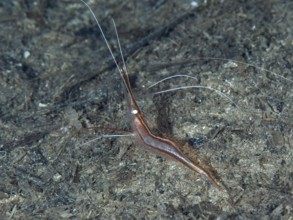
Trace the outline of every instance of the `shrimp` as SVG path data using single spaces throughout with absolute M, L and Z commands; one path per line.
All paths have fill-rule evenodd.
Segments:
M 118 35 L 114 20 L 113 22 L 115 29 L 118 44 L 122 60 L 123 65 L 119 65 L 108 42 L 97 18 L 92 10 L 88 4 L 82 0 L 81 0 L 90 11 L 99 29 L 116 66 L 120 77 L 123 82 L 124 86 L 124 94 L 127 104 L 127 108 L 131 126 L 132 130 L 132 135 L 137 143 L 142 147 L 147 150 L 155 153 L 161 155 L 169 157 L 179 162 L 193 171 L 199 174 L 209 180 L 217 189 L 222 190 L 223 189 L 219 182 L 209 170 L 201 165 L 197 162 L 185 155 L 176 142 L 170 139 L 158 136 L 153 133 L 149 127 L 137 102 L 132 90 L 129 79 Z

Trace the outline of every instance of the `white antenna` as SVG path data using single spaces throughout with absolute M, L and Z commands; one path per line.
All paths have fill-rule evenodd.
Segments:
M 116 35 L 119 48 L 121 57 L 122 59 L 123 64 L 123 68 L 125 71 L 128 77 L 128 71 L 127 73 L 126 65 L 123 54 L 119 38 L 118 33 L 114 19 L 112 19 L 115 31 L 115 33 Z
M 126 83 L 121 70 L 109 44 L 107 38 L 106 38 L 104 33 L 97 18 L 89 5 L 83 0 L 80 1 L 89 9 L 92 15 L 96 22 L 104 40 L 111 55 L 119 72 L 119 74 L 121 77 L 125 85 L 128 85 Z M 123 65 L 124 70 L 126 71 L 126 68 L 122 51 L 119 39 L 118 34 L 114 20 L 113 21 L 117 38 L 119 47 L 120 49 L 120 53 L 122 57 Z M 127 86 L 126 86 L 127 90 L 128 90 Z

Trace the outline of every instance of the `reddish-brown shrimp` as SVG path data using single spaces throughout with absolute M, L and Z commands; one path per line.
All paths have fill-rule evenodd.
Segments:
M 145 149 L 160 155 L 165 155 L 172 158 L 181 163 L 193 171 L 198 173 L 208 179 L 214 186 L 220 190 L 224 189 L 223 188 L 210 171 L 202 166 L 197 162 L 185 155 L 180 148 L 177 143 L 176 143 L 170 139 L 161 137 L 153 134 L 144 118 L 141 110 L 137 103 L 130 84 L 122 52 L 116 27 L 114 21 L 113 21 L 116 33 L 118 43 L 123 63 L 123 66 L 119 66 L 117 61 L 112 51 L 97 18 L 88 4 L 81 0 L 89 9 L 95 20 L 116 66 L 124 85 L 124 94 L 127 102 L 128 108 L 128 112 L 130 119 L 132 131 L 134 137 L 138 144 L 140 145 Z

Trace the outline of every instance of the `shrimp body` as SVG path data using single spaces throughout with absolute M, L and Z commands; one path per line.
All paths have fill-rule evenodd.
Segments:
M 127 101 L 130 120 L 131 120 L 131 125 L 134 136 L 138 144 L 139 144 L 145 149 L 160 155 L 167 156 L 181 163 L 190 169 L 194 171 L 207 178 L 211 182 L 220 190 L 223 188 L 220 185 L 208 170 L 205 169 L 201 166 L 188 157 L 183 153 L 175 142 L 167 138 L 164 138 L 153 134 L 150 129 L 143 116 L 143 114 L 138 105 L 132 91 L 128 78 L 127 74 L 122 67 L 121 69 L 122 75 L 124 79 L 126 89 L 125 92 L 125 96 Z

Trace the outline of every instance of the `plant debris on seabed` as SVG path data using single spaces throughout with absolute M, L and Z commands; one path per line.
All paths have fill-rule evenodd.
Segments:
M 90 5 L 100 20 L 112 48 L 117 52 L 117 42 L 111 19 L 115 20 L 125 56 L 131 83 L 138 101 L 155 133 L 190 143 L 190 154 L 200 153 L 215 169 L 229 191 L 229 198 L 191 171 L 177 163 L 145 152 L 133 143 L 131 138 L 101 138 L 105 134 L 111 134 L 109 128 L 129 130 L 121 84 L 115 72 L 115 67 L 89 12 L 79 1 L 46 1 L 4 1 L 0 3 L 1 37 L 0 74 L 0 215 L 0 219 L 71 218 L 101 218 L 120 217 L 130 219 L 145 218 L 149 219 L 170 218 L 178 219 L 197 218 L 251 218 L 288 219 L 292 214 L 293 153 L 292 142 L 292 91 L 293 87 L 292 66 L 292 42 L 293 4 L 288 1 L 271 0 L 264 3 L 259 0 L 241 2 L 229 0 L 225 1 L 198 1 L 198 8 L 189 1 L 128 1 L 124 2 L 90 1 Z M 168 80 L 150 89 L 146 88 L 164 78 L 177 74 L 193 76 L 193 79 L 180 77 Z M 196 86 L 203 88 L 186 89 L 155 95 L 156 92 L 181 86 Z

